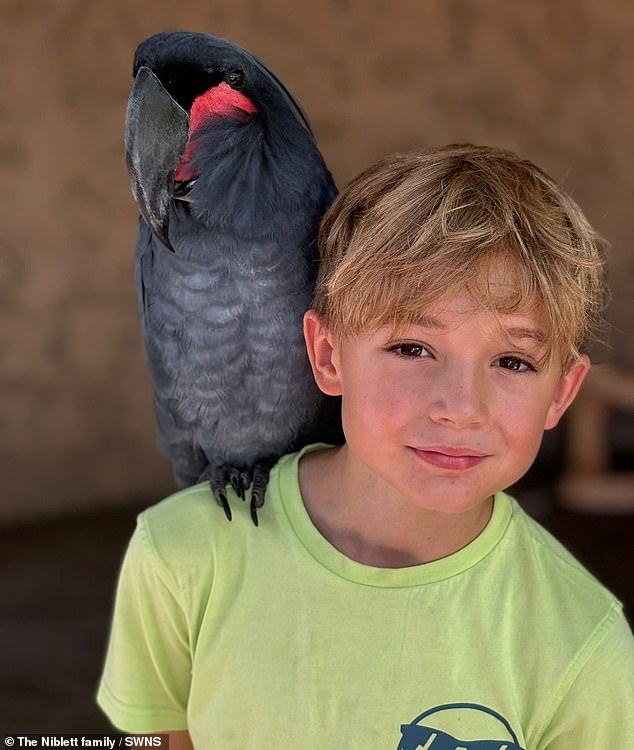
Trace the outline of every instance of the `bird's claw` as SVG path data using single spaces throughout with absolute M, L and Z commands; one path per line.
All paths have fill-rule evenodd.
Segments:
M 252 493 L 250 511 L 252 520 L 255 526 L 258 526 L 257 510 L 262 507 L 265 501 L 265 496 L 269 478 L 270 470 L 272 463 L 263 461 L 255 465 L 253 472 Z
M 254 465 L 252 472 L 246 469 L 240 469 L 226 464 L 219 466 L 208 466 L 199 478 L 199 482 L 208 481 L 213 495 L 217 503 L 223 510 L 228 521 L 232 521 L 232 514 L 226 488 L 229 483 L 238 497 L 244 501 L 246 497 L 246 490 L 252 486 L 250 509 L 251 520 L 257 528 L 259 524 L 257 511 L 264 505 L 270 470 L 273 461 L 262 460 Z
M 246 499 L 246 492 L 251 482 L 251 477 L 249 472 L 230 467 L 229 470 L 229 480 L 237 496 L 243 501 Z
M 233 481 L 230 472 L 232 467 L 224 466 L 214 466 L 208 465 L 199 478 L 199 482 L 203 482 L 208 481 L 213 496 L 217 503 L 223 510 L 228 521 L 232 521 L 232 514 L 227 495 L 226 488 L 228 481 Z
M 217 502 L 223 510 L 228 521 L 230 522 L 232 519 L 232 515 L 230 507 L 224 488 L 214 493 Z

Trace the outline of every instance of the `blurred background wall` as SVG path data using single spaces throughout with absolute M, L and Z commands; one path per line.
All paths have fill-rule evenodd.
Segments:
M 542 165 L 570 191 L 612 246 L 611 359 L 628 374 L 634 370 L 633 282 L 634 124 L 634 6 L 627 0 L 535 0 L 526 3 L 489 0 L 236 0 L 232 2 L 145 0 L 0 0 L 3 95 L 0 106 L 0 212 L 0 523 L 12 523 L 72 511 L 121 506 L 144 497 L 154 501 L 173 488 L 170 468 L 155 450 L 151 392 L 142 351 L 133 282 L 133 250 L 137 213 L 129 190 L 122 147 L 124 117 L 134 49 L 143 38 L 159 30 L 178 28 L 204 31 L 231 38 L 257 53 L 284 79 L 309 114 L 319 144 L 340 186 L 372 161 L 392 151 L 466 140 L 511 148 Z
M 634 167 L 634 6 L 627 0 L 345 0 L 204 0 L 0 0 L 0 583 L 0 728 L 15 731 L 105 731 L 110 726 L 95 706 L 93 697 L 102 663 L 117 569 L 137 511 L 173 490 L 170 466 L 155 450 L 151 389 L 145 367 L 134 294 L 133 251 L 138 214 L 130 193 L 123 155 L 123 127 L 134 49 L 143 38 L 163 29 L 184 28 L 226 36 L 253 50 L 283 78 L 309 114 L 319 143 L 339 186 L 375 159 L 397 150 L 465 140 L 511 148 L 541 164 L 571 192 L 612 247 L 609 357 L 619 369 L 624 400 L 634 403 L 633 239 Z M 530 484 L 520 497 L 634 613 L 634 584 L 631 562 L 634 515 L 585 515 L 564 511 Z M 560 429 L 548 434 L 532 480 L 547 488 L 560 470 L 564 442 Z M 624 469 L 634 464 L 632 414 L 622 411 L 606 431 Z M 591 435 L 601 421 L 591 397 L 571 433 Z

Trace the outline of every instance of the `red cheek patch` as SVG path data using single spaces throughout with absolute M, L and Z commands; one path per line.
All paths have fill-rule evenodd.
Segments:
M 257 112 L 257 108 L 248 97 L 223 82 L 209 90 L 195 99 L 190 110 L 189 139 L 184 154 L 175 172 L 174 178 L 178 181 L 186 181 L 192 179 L 196 176 L 188 164 L 193 154 L 191 138 L 194 133 L 211 118 L 219 116 L 230 117 L 242 120 L 241 113 L 245 116 Z
M 223 82 L 209 90 L 195 99 L 192 105 L 190 113 L 190 134 L 196 130 L 201 124 L 211 116 L 236 116 L 235 108 L 250 114 L 256 113 L 257 109 L 251 100 L 240 92 L 232 88 L 228 84 Z

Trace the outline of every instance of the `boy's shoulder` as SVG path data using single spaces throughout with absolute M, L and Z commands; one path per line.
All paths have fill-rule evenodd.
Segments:
M 230 486 L 226 488 L 233 519 L 228 522 L 223 510 L 215 500 L 208 481 L 179 490 L 140 512 L 138 516 L 135 537 L 147 556 L 168 567 L 187 568 L 218 557 L 225 549 L 232 559 L 240 557 L 240 549 L 257 541 L 259 547 L 279 532 L 281 507 L 278 488 L 280 473 L 291 477 L 296 476 L 296 464 L 300 453 L 293 453 L 282 457 L 272 469 L 264 507 L 259 512 L 260 523 L 258 527 L 253 524 L 250 513 L 250 490 L 247 490 L 246 498 L 242 501 Z M 289 483 L 285 481 L 285 489 L 289 492 Z
M 596 578 L 594 574 L 539 522 L 524 510 L 517 501 L 512 500 L 513 510 L 512 521 L 509 525 L 506 551 L 509 574 L 521 594 L 529 599 L 532 606 L 540 608 L 540 616 L 546 621 L 564 623 L 564 627 L 573 629 L 577 623 L 582 629 L 593 624 L 598 625 L 602 618 L 612 619 L 622 612 L 622 604 L 612 592 Z
M 234 546 L 250 531 L 249 524 L 257 531 L 250 520 L 248 501 L 241 501 L 232 490 L 228 490 L 229 502 L 232 509 L 232 521 L 228 521 L 222 508 L 217 504 L 208 483 L 204 482 L 178 491 L 142 511 L 137 518 L 136 536 L 144 547 L 146 554 L 169 568 L 184 568 L 198 566 L 203 560 L 215 555 L 224 537 L 230 537 Z
M 160 544 L 166 536 L 173 543 L 183 539 L 192 540 L 199 536 L 206 536 L 217 523 L 216 515 L 219 521 L 224 518 L 223 512 L 215 502 L 208 483 L 204 482 L 182 489 L 175 492 L 145 509 L 138 515 L 137 524 L 154 538 Z
M 559 568 L 565 577 L 579 578 L 588 582 L 593 585 L 602 586 L 593 575 L 575 555 L 568 550 L 542 523 L 524 509 L 519 501 L 511 497 L 512 514 L 513 524 L 518 534 L 526 541 L 530 541 L 531 548 L 535 557 L 544 563 Z

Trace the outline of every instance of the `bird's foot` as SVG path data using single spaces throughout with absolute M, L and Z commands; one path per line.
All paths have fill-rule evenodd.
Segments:
M 219 506 L 223 509 L 228 521 L 232 521 L 232 515 L 226 491 L 227 484 L 231 484 L 234 490 L 240 499 L 245 500 L 245 493 L 251 482 L 251 473 L 246 470 L 241 470 L 228 464 L 224 464 L 220 466 L 207 466 L 198 480 L 201 482 L 208 481 L 213 495 Z
M 246 497 L 246 490 L 252 485 L 250 508 L 251 517 L 255 527 L 259 525 L 257 511 L 264 505 L 270 470 L 276 459 L 261 459 L 250 469 L 239 469 L 226 463 L 220 466 L 207 466 L 199 478 L 199 482 L 208 481 L 213 495 L 217 503 L 223 510 L 228 520 L 232 521 L 232 515 L 227 493 L 227 485 L 230 484 L 238 497 L 244 501 Z

